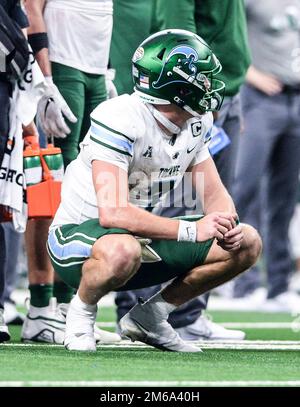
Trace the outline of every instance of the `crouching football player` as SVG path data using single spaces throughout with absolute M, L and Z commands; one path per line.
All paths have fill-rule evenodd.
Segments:
M 199 348 L 182 340 L 167 321 L 169 313 L 187 301 L 231 279 L 255 263 L 261 251 L 261 239 L 253 227 L 239 224 L 233 201 L 222 184 L 207 147 L 207 142 L 212 125 L 212 111 L 220 109 L 225 84 L 215 78 L 222 66 L 207 44 L 197 35 L 181 30 L 166 30 L 151 36 L 142 43 L 133 56 L 133 78 L 136 91 L 131 95 L 124 95 L 103 103 L 91 113 L 91 127 L 82 143 L 79 157 L 69 165 L 63 182 L 62 201 L 49 232 L 48 249 L 54 267 L 64 281 L 79 290 L 70 305 L 66 320 L 65 347 L 70 350 L 96 351 L 93 329 L 99 299 L 110 291 L 142 288 L 173 280 L 170 284 L 146 302 L 139 301 L 120 321 L 122 334 L 134 340 L 138 340 L 164 350 L 186 352 L 198 352 Z M 191 173 L 193 185 L 202 200 L 204 216 L 179 219 L 169 219 L 154 215 L 151 211 L 155 205 L 161 204 L 170 188 L 175 188 L 187 172 Z

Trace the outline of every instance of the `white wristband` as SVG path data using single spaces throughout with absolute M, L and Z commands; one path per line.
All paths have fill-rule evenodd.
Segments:
M 179 223 L 177 241 L 196 242 L 197 238 L 197 226 L 196 222 L 189 222 L 184 220 L 180 220 Z

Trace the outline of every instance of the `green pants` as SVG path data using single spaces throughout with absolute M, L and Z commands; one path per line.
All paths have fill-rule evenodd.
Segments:
M 129 234 L 128 230 L 120 229 L 107 229 L 100 226 L 98 219 L 91 219 L 79 225 L 73 224 L 69 224 L 50 230 L 47 247 L 53 267 L 65 283 L 75 288 L 79 287 L 81 276 L 81 271 L 83 263 L 90 257 L 91 249 L 96 240 L 105 235 L 112 234 Z M 153 240 L 150 247 L 160 256 L 161 260 L 154 263 L 143 263 L 137 273 L 119 291 L 125 290 L 143 288 L 163 283 L 176 277 L 185 274 L 195 267 L 203 264 L 211 247 L 213 241 L 212 239 L 202 243 L 180 242 L 172 240 Z M 200 217 L 195 217 L 188 220 L 196 220 Z
M 116 69 L 116 76 L 114 82 L 119 94 L 129 93 L 130 95 L 133 91 L 132 68 L 131 60 L 134 52 L 141 42 L 151 34 L 151 26 L 155 2 L 154 0 L 114 0 L 114 21 L 110 52 L 110 60 L 112 68 Z M 127 21 L 130 21 L 130 25 L 133 29 L 128 28 Z
M 64 139 L 56 139 L 55 145 L 61 148 L 65 167 L 73 160 L 77 157 L 79 150 L 79 144 L 86 134 L 90 126 L 90 114 L 99 104 L 105 100 L 107 95 L 104 75 L 91 74 L 85 73 L 74 68 L 57 63 L 52 63 L 52 70 L 53 80 L 73 113 L 78 119 L 76 123 L 72 123 L 66 120 L 67 124 L 72 132 Z

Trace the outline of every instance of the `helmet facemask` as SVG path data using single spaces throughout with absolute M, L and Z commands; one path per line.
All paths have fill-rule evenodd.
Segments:
M 205 113 L 209 111 L 215 111 L 219 110 L 222 104 L 224 97 L 225 86 L 224 82 L 214 78 L 222 69 L 221 64 L 213 54 L 214 61 L 216 65 L 215 69 L 198 73 L 196 67 L 193 68 L 194 74 L 190 75 L 183 71 L 180 65 L 175 65 L 172 69 L 188 83 L 184 84 L 182 81 L 178 91 L 178 97 L 174 99 L 174 102 L 184 109 L 192 113 L 198 112 Z M 182 62 L 179 59 L 179 64 Z

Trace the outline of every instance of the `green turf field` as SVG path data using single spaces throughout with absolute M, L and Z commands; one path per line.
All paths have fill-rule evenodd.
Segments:
M 158 351 L 141 344 L 132 344 L 126 341 L 118 346 L 101 345 L 96 353 L 84 354 L 77 352 L 67 352 L 63 347 L 39 344 L 25 345 L 20 343 L 20 327 L 11 327 L 12 339 L 10 343 L 0 346 L 0 386 L 14 385 L 23 386 L 130 386 L 165 386 L 169 385 L 178 386 L 300 386 L 300 320 L 286 314 L 271 314 L 240 312 L 210 312 L 214 321 L 223 323 L 227 326 L 245 330 L 248 340 L 234 344 L 202 342 L 203 353 L 193 354 L 178 354 Z M 114 329 L 114 308 L 102 308 L 98 323 L 107 329 Z

